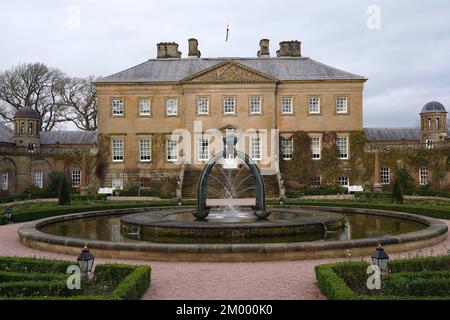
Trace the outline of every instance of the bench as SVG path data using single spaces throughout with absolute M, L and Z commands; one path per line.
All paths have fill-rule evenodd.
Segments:
M 363 192 L 364 190 L 362 186 L 355 185 L 353 186 L 348 186 L 348 191 L 349 193 L 356 192 Z
M 99 194 L 113 195 L 113 190 L 114 192 L 113 188 L 110 188 L 106 187 L 104 188 L 99 188 L 98 193 Z

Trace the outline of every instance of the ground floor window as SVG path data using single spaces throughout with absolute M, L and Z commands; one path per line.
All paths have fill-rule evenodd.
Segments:
M 341 176 L 339 177 L 338 178 L 338 184 L 343 187 L 349 186 L 349 180 L 347 176 Z
M 140 139 L 140 161 L 143 162 L 150 162 L 151 160 L 151 143 L 149 139 Z
M 178 140 L 172 139 L 168 139 L 166 142 L 167 160 L 168 161 L 177 161 L 178 159 Z
M 386 184 L 384 185 L 390 184 L 390 168 L 384 167 L 380 169 L 381 184 Z
M 321 157 L 321 148 L 320 137 L 312 137 L 311 140 L 312 158 L 316 160 L 319 160 Z
M 112 142 L 112 150 L 113 162 L 122 162 L 124 159 L 124 141 L 121 139 L 113 139 Z
M 78 188 L 80 186 L 81 182 L 81 171 L 79 170 L 73 170 L 72 173 L 72 178 L 71 176 L 72 184 L 72 188 Z
M 312 183 L 312 187 L 315 188 L 319 188 L 321 187 L 321 183 L 322 181 L 320 176 L 316 176 L 316 178 L 315 176 Z
M 294 149 L 293 144 L 293 138 L 289 138 L 291 139 L 282 139 L 282 154 L 283 160 L 291 160 L 293 157 L 293 153 Z
M 0 172 L 0 189 L 4 191 L 8 190 L 8 172 L 4 171 L 5 172 Z
M 261 139 L 256 137 L 252 137 L 251 140 L 251 158 L 254 160 L 260 160 L 262 159 L 261 144 Z
M 38 188 L 43 188 L 43 171 L 38 170 L 33 172 L 33 185 Z
M 419 170 L 419 179 L 420 185 L 427 185 L 429 182 L 429 172 L 427 167 L 421 167 Z
M 112 189 L 115 190 L 123 190 L 124 185 L 123 180 L 123 178 L 117 178 L 112 180 Z
M 198 141 L 198 160 L 203 161 L 208 161 L 209 159 L 209 141 L 208 139 L 200 138 Z
M 337 141 L 336 141 L 338 149 L 339 149 L 339 158 L 344 160 L 348 159 L 348 138 L 346 137 L 337 137 Z

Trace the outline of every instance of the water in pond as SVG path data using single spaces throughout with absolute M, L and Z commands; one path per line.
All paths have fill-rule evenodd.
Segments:
M 296 236 L 284 237 L 266 237 L 258 239 L 252 239 L 251 242 L 257 242 L 261 243 L 315 241 L 322 240 L 326 241 L 333 240 L 344 240 L 370 238 L 403 234 L 420 230 L 427 227 L 420 223 L 402 219 L 369 215 L 345 213 L 345 227 L 339 230 L 335 233 Z M 134 242 L 141 242 L 121 233 L 120 216 L 110 217 L 101 217 L 80 219 L 49 225 L 39 229 L 43 232 L 54 235 L 75 238 L 90 240 L 96 240 L 127 243 Z M 169 239 L 158 239 L 158 242 L 162 242 L 177 243 L 182 241 L 173 238 Z M 221 243 L 220 239 L 215 240 L 208 240 L 208 243 Z M 197 243 L 200 239 L 192 239 L 192 243 Z M 186 239 L 183 239 L 182 243 L 186 243 Z

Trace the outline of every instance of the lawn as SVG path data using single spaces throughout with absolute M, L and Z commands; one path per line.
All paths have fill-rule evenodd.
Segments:
M 372 299 L 391 300 L 424 299 L 436 300 L 441 299 L 450 299 L 450 255 L 436 257 L 422 257 L 410 259 L 401 259 L 392 261 L 388 263 L 389 272 L 381 277 L 381 287 L 379 290 L 375 289 L 369 290 L 366 284 L 368 278 L 367 269 L 370 263 L 364 262 L 343 262 L 316 266 L 315 271 L 319 287 L 322 292 L 328 299 L 337 300 L 368 300 Z
M 139 208 L 146 207 L 169 206 L 176 206 L 176 200 L 135 201 L 83 200 L 74 200 L 70 205 L 64 206 L 60 206 L 55 203 L 36 203 L 12 205 L 13 213 L 12 222 L 16 223 L 30 221 L 48 217 L 75 213 L 113 209 Z M 387 210 L 405 212 L 437 218 L 450 220 L 450 202 L 446 201 L 432 200 L 408 200 L 403 204 L 394 204 L 388 199 L 371 199 L 349 200 L 317 200 L 287 199 L 285 205 L 298 205 L 327 206 L 361 208 Z M 278 200 L 272 199 L 268 199 L 268 205 L 278 205 Z M 3 216 L 0 216 L 0 225 L 6 222 Z M 190 205 L 195 205 L 196 201 L 189 201 L 184 203 Z
M 90 280 L 82 279 L 80 289 L 68 289 L 67 280 L 70 275 L 66 273 L 68 267 L 76 263 L 73 262 L 44 259 L 0 257 L 0 299 L 25 299 L 41 299 L 106 300 L 139 300 L 148 289 L 150 285 L 151 268 L 147 266 L 139 266 L 112 264 L 97 265 L 93 276 Z

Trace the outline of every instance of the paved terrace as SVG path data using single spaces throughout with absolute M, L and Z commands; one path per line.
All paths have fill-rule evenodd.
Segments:
M 337 261 L 343 259 L 331 259 L 273 262 L 229 263 L 162 262 L 152 261 L 124 260 L 96 259 L 96 263 L 111 263 L 146 264 L 152 266 L 152 284 L 148 292 L 144 295 L 143 299 L 153 300 L 176 299 L 199 300 L 211 299 L 216 300 L 246 299 L 253 300 L 285 299 L 290 300 L 313 299 L 324 299 L 316 285 L 314 270 L 315 265 Z M 75 261 L 76 257 L 30 249 L 19 243 L 18 230 L 22 224 L 12 224 L 10 225 L 0 226 L 0 256 L 22 256 L 71 260 Z M 445 254 L 450 247 L 450 237 L 446 241 L 429 248 L 392 255 L 393 258 L 421 255 L 434 255 Z M 449 227 L 450 229 L 450 221 L 445 221 Z

